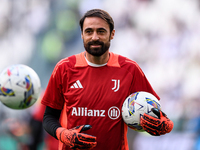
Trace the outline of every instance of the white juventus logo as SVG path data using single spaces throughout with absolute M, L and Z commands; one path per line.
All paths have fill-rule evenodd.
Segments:
M 117 92 L 119 90 L 120 84 L 120 80 L 112 79 L 112 80 L 114 83 L 114 87 L 111 89 L 115 91 L 113 92 Z

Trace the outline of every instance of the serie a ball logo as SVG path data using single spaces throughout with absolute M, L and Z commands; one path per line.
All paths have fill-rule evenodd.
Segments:
M 13 65 L 6 68 L 1 72 L 0 77 L 0 101 L 6 106 L 13 109 L 25 109 L 33 105 L 37 100 L 39 96 L 41 88 L 41 85 L 39 77 L 33 69 L 25 65 L 19 64 L 15 65 Z

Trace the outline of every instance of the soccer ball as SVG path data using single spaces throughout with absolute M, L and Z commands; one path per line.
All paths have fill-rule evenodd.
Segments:
M 141 125 L 140 124 L 140 117 L 145 113 L 146 113 L 152 116 L 157 117 L 151 110 L 152 107 L 156 108 L 161 109 L 160 103 L 156 97 L 150 93 L 141 91 L 142 92 L 137 92 L 132 94 L 127 97 L 123 103 L 122 110 L 122 117 L 124 121 L 131 129 L 139 131 L 143 131 L 143 129 Z
M 25 65 L 19 64 L 15 64 L 17 65 L 12 65 L 6 68 L 1 72 L 0 77 L 0 101 L 6 106 L 13 109 L 25 109 L 31 106 L 36 102 L 39 97 L 41 86 L 40 80 L 38 76 L 35 71 L 31 68 Z

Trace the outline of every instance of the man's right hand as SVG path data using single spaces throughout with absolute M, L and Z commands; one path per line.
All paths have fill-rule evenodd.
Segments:
M 82 126 L 78 126 L 71 129 L 67 129 L 62 127 L 59 127 L 56 131 L 56 135 L 59 140 L 70 147 L 70 148 L 77 149 L 91 149 L 95 147 L 97 145 L 96 138 L 95 136 L 90 135 L 83 133 L 80 132 L 85 131 L 91 128 L 93 126 L 89 125 L 80 125 Z

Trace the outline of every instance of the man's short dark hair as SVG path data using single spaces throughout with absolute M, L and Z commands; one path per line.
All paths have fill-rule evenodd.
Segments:
M 79 24 L 82 32 L 83 30 L 83 24 L 86 17 L 98 17 L 104 20 L 108 23 L 110 28 L 110 31 L 111 33 L 114 28 L 114 22 L 112 18 L 109 14 L 109 13 L 103 10 L 99 9 L 93 9 L 88 11 L 84 14 L 84 15 L 80 20 Z

